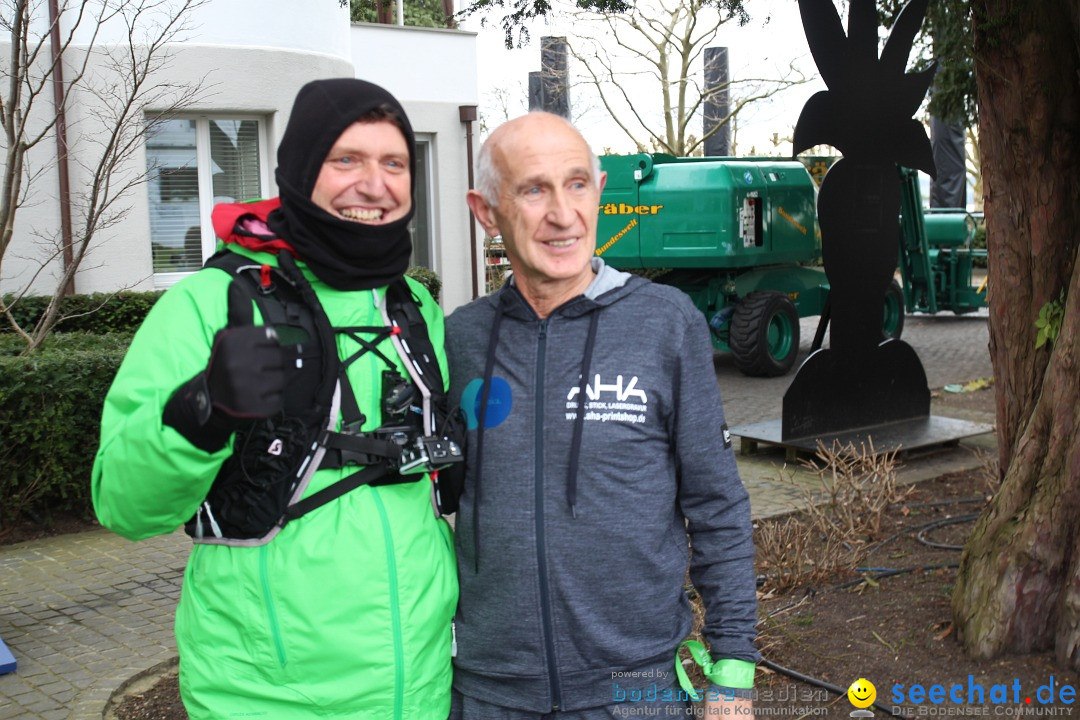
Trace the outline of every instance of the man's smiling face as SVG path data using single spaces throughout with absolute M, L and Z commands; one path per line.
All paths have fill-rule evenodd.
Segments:
M 405 136 L 396 125 L 388 121 L 352 123 L 340 136 L 327 155 L 313 189 L 311 199 L 313 203 L 336 217 L 365 224 L 378 225 L 389 223 L 404 217 L 409 211 L 412 205 L 409 149 Z

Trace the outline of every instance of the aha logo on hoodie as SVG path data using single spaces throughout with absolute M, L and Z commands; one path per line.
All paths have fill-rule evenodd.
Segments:
M 647 421 L 648 398 L 646 392 L 638 387 L 638 376 L 631 376 L 628 381 L 623 375 L 617 375 L 614 383 L 602 383 L 601 374 L 594 374 L 593 382 L 586 385 L 584 399 L 579 398 L 580 388 L 574 385 L 566 395 L 565 416 L 566 420 L 576 420 L 580 401 L 585 410 L 584 421 L 643 423 Z

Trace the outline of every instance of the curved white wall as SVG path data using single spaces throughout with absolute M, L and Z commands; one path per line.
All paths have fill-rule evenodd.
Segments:
M 186 31 L 177 36 L 177 42 L 195 42 L 213 45 L 259 47 L 325 54 L 348 60 L 350 56 L 349 6 L 341 7 L 339 0 L 218 0 L 207 3 L 184 14 Z M 128 42 L 127 24 L 115 19 L 100 26 L 96 43 Z M 74 35 L 76 44 L 89 44 L 97 24 L 88 17 L 80 23 Z M 147 23 L 159 22 L 167 12 L 146 14 Z M 61 26 L 69 31 L 76 18 L 68 12 Z M 163 10 L 172 13 L 181 4 L 176 0 L 164 4 Z M 90 10 L 99 9 L 101 0 L 89 0 L 86 4 Z

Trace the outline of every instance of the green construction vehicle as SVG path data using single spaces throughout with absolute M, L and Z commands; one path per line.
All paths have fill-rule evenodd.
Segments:
M 799 318 L 820 315 L 826 310 L 829 286 L 823 267 L 815 207 L 816 187 L 803 163 L 772 158 L 678 158 L 660 153 L 601 157 L 607 180 L 600 206 L 596 254 L 617 269 L 665 270 L 653 280 L 677 287 L 688 295 L 709 320 L 714 348 L 732 353 L 737 367 L 748 376 L 777 376 L 789 372 L 799 351 Z M 904 287 L 894 280 L 883 301 L 883 332 L 888 338 L 901 336 L 905 307 L 909 312 L 970 311 L 985 305 L 985 293 L 971 289 L 972 258 L 982 251 L 970 249 L 975 226 L 967 213 L 922 214 L 916 171 L 904 170 L 904 206 L 897 232 L 902 232 L 899 264 Z

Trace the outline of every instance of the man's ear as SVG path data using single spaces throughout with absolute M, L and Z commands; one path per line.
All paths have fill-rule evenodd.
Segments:
M 598 191 L 602 194 L 603 190 L 606 185 L 607 174 L 606 171 L 602 171 L 600 175 L 598 186 Z
M 492 209 L 479 191 L 475 190 L 469 190 L 466 199 L 468 206 L 490 237 L 497 237 L 500 233 Z

